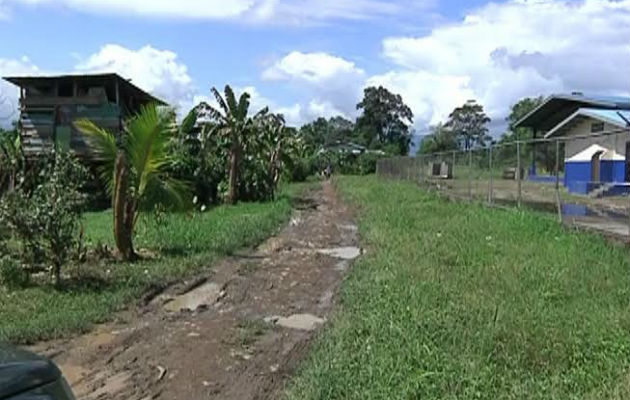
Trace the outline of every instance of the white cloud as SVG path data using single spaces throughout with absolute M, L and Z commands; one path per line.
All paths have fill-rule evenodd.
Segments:
M 309 105 L 303 108 L 303 118 L 307 119 L 316 116 L 318 111 L 327 114 L 333 113 L 351 116 L 355 114 L 355 106 L 365 80 L 365 72 L 353 62 L 340 57 L 321 52 L 305 53 L 294 51 L 281 58 L 263 72 L 262 76 L 263 80 L 278 81 L 283 81 L 297 90 L 300 94 L 309 98 Z
M 115 72 L 132 81 L 137 86 L 164 100 L 182 112 L 186 112 L 194 103 L 194 97 L 197 92 L 192 80 L 188 73 L 186 65 L 179 60 L 176 53 L 166 50 L 160 50 L 150 46 L 145 46 L 137 50 L 130 49 L 114 44 L 107 44 L 95 53 L 79 61 L 72 72 L 81 73 Z M 23 75 L 40 75 L 54 73 L 50 71 L 44 71 L 30 61 L 26 56 L 21 59 L 0 59 L 0 76 Z M 3 80 L 0 83 L 0 117 L 16 119 L 17 113 L 18 89 L 13 85 Z
M 340 115 L 349 118 L 349 115 L 338 109 L 334 105 L 327 101 L 311 100 L 308 105 L 305 115 L 303 117 L 304 123 L 319 117 L 329 118 Z
M 413 10 L 423 10 L 433 5 L 436 0 L 403 0 L 396 2 L 384 0 L 231 0 L 189 0 L 184 3 L 169 0 L 7 0 L 7 4 L 14 3 L 35 6 L 44 5 L 62 7 L 92 14 L 108 14 L 143 17 L 194 19 L 229 19 L 250 22 L 272 22 L 284 24 L 299 24 L 337 19 L 355 20 L 394 16 Z
M 394 71 L 370 77 L 367 81 L 367 86 L 377 86 L 381 85 L 402 96 L 404 102 L 413 110 L 415 124 L 434 124 L 440 121 L 444 115 L 448 115 L 453 110 L 453 104 L 462 104 L 475 94 L 468 88 L 469 78 L 465 76 L 449 75 L 440 76 L 421 70 L 416 71 Z
M 19 3 L 36 6 L 41 5 L 52 5 L 77 10 L 83 12 L 99 14 L 117 14 L 138 16 L 193 18 L 197 19 L 228 18 L 237 16 L 251 9 L 256 2 L 252 0 L 232 0 L 228 1 L 218 0 L 188 0 L 184 3 L 169 0 L 45 0 L 8 0 L 7 3 Z
M 285 56 L 263 72 L 262 79 L 273 80 L 290 80 L 303 81 L 312 84 L 320 85 L 350 77 L 351 79 L 362 76 L 364 72 L 352 62 L 336 56 L 321 52 L 311 53 L 305 53 L 294 51 Z
M 98 51 L 78 63 L 76 70 L 82 72 L 115 72 L 128 79 L 141 88 L 163 99 L 172 105 L 183 109 L 184 111 L 191 106 L 196 90 L 188 73 L 186 65 L 179 60 L 176 53 L 166 50 L 160 50 L 148 45 L 137 50 L 129 49 L 119 45 L 109 44 L 104 46 Z
M 4 80 L 0 80 L 0 127 L 6 128 L 10 126 L 11 122 L 17 120 L 18 116 L 17 112 L 19 97 L 19 89 L 12 84 Z M 36 75 L 41 73 L 40 69 L 35 65 L 25 56 L 20 59 L 10 59 L 0 58 L 0 77 L 24 75 Z
M 513 0 L 506 3 L 491 3 L 476 9 L 459 22 L 440 25 L 423 37 L 391 37 L 383 39 L 383 56 L 391 65 L 387 72 L 369 76 L 353 62 L 331 54 L 292 52 L 278 60 L 263 72 L 263 79 L 284 82 L 296 92 L 308 97 L 301 104 L 302 119 L 306 120 L 321 115 L 329 116 L 337 113 L 350 117 L 357 115 L 354 108 L 361 95 L 361 89 L 368 85 L 382 85 L 401 95 L 414 112 L 416 129 L 423 130 L 428 125 L 445 120 L 452 109 L 470 99 L 480 101 L 494 121 L 492 127 L 503 130 L 510 105 L 521 98 L 575 90 L 597 94 L 630 94 L 630 44 L 625 33 L 630 30 L 630 0 L 617 1 L 607 0 L 564 1 L 541 0 Z
M 630 1 L 589 0 L 583 1 L 513 0 L 502 4 L 491 3 L 466 16 L 462 22 L 439 27 L 423 37 L 391 37 L 383 40 L 383 56 L 395 65 L 389 73 L 370 78 L 369 82 L 379 82 L 400 92 L 416 113 L 418 124 L 434 123 L 445 118 L 452 109 L 470 97 L 482 102 L 491 118 L 504 119 L 510 105 L 522 97 L 557 92 L 578 90 L 591 93 L 627 94 L 630 87 L 630 43 L 625 35 L 630 29 Z

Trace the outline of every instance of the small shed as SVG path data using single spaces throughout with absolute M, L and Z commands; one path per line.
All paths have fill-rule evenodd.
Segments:
M 138 111 L 143 104 L 154 103 L 166 106 L 165 102 L 151 95 L 115 73 L 104 73 L 102 74 L 38 76 L 16 76 L 3 78 L 19 87 L 20 93 L 18 128 L 22 139 L 24 155 L 28 158 L 33 158 L 54 147 L 74 150 L 79 157 L 90 159 L 90 153 L 81 133 L 74 128 L 73 121 L 80 118 L 88 118 L 103 128 L 118 133 L 122 131 L 123 120 Z

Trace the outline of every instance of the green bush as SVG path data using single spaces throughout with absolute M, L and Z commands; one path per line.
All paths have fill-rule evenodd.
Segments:
M 81 218 L 85 197 L 79 190 L 84 184 L 87 172 L 70 153 L 54 153 L 45 160 L 34 181 L 26 182 L 3 196 L 0 202 L 0 224 L 8 228 L 9 234 L 5 240 L 17 242 L 16 251 L 24 264 L 31 266 L 31 270 L 50 268 L 52 278 L 55 284 L 59 283 L 61 268 L 67 261 L 79 238 L 79 222 Z
M 22 267 L 18 261 L 10 257 L 6 256 L 1 258 L 0 259 L 0 283 L 7 288 L 12 290 L 22 288 L 26 286 L 29 283 L 30 277 L 27 271 Z
M 322 171 L 329 163 L 333 169 L 333 173 L 347 175 L 365 175 L 374 173 L 376 169 L 377 160 L 385 156 L 378 153 L 370 152 L 365 152 L 358 155 L 350 153 L 343 153 L 330 151 L 326 151 L 318 155 L 314 164 L 318 167 L 313 170 Z
M 363 153 L 357 158 L 356 163 L 358 167 L 358 174 L 365 175 L 375 173 L 377 161 L 383 156 L 375 153 Z

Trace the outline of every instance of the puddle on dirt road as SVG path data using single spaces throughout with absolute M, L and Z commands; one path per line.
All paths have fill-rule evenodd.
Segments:
M 176 297 L 171 301 L 165 304 L 164 307 L 167 311 L 174 312 L 178 312 L 182 310 L 186 310 L 195 311 L 198 307 L 214 305 L 222 296 L 224 294 L 222 286 L 213 282 L 208 282 L 180 296 Z
M 329 248 L 321 249 L 317 250 L 318 253 L 328 255 L 332 257 L 347 260 L 352 260 L 358 257 L 361 253 L 361 249 L 355 246 L 348 246 L 346 247 Z
M 286 328 L 310 331 L 316 329 L 319 325 L 324 323 L 325 319 L 309 314 L 294 314 L 288 317 L 275 316 L 266 318 L 265 319 L 266 322 L 270 322 L 275 324 Z

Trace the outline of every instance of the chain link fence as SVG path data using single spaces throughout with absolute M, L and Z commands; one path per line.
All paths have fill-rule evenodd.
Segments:
M 630 133 L 627 129 L 602 132 L 595 134 L 548 139 L 522 140 L 505 143 L 497 143 L 487 147 L 449 151 L 419 155 L 415 157 L 396 157 L 378 160 L 376 173 L 380 178 L 412 181 L 425 189 L 438 192 L 452 199 L 481 202 L 496 206 L 526 208 L 555 215 L 562 222 L 597 231 L 629 242 L 630 171 L 626 155 L 626 148 L 630 149 Z

